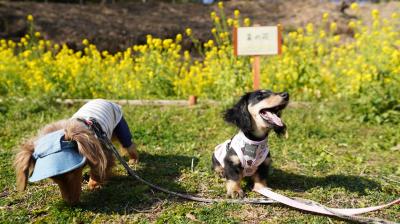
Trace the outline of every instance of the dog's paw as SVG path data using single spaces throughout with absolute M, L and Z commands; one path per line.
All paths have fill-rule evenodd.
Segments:
M 130 165 L 134 165 L 138 163 L 138 160 L 133 158 L 131 158 L 130 160 L 129 158 L 128 164 Z
M 244 197 L 244 193 L 240 186 L 240 181 L 238 181 L 228 180 L 226 186 L 227 192 L 227 196 L 233 198 L 240 198 Z
M 128 163 L 132 165 L 138 163 L 139 157 L 138 152 L 136 148 L 136 146 L 134 143 L 129 147 L 124 149 L 128 152 L 129 156 L 129 160 Z
M 89 179 L 88 185 L 88 189 L 90 190 L 94 190 L 99 189 L 101 188 L 101 184 L 98 182 L 92 179 Z
M 255 182 L 254 184 L 253 191 L 255 191 L 259 190 L 263 188 L 267 188 L 267 185 L 265 181 L 263 182 Z
M 227 196 L 227 197 L 234 198 L 243 198 L 244 196 L 244 192 L 240 187 L 239 189 L 229 190 L 228 189 Z

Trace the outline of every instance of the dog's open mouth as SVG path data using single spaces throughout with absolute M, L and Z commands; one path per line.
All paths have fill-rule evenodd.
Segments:
M 278 112 L 285 108 L 286 106 L 286 104 L 282 104 L 271 108 L 267 108 L 261 109 L 259 113 L 262 118 L 270 124 L 273 125 L 281 127 L 285 126 L 284 125 L 281 119 L 278 115 Z

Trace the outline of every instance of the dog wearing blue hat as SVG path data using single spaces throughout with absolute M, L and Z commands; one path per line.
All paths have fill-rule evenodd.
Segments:
M 114 164 L 114 158 L 111 152 L 105 148 L 92 130 L 88 127 L 88 122 L 94 119 L 100 126 L 102 130 L 109 140 L 116 138 L 122 146 L 128 153 L 130 163 L 138 162 L 138 154 L 129 128 L 123 116 L 121 107 L 114 103 L 100 99 L 96 99 L 88 102 L 79 109 L 70 119 L 58 121 L 50 124 L 41 129 L 36 137 L 31 138 L 22 145 L 20 151 L 16 156 L 14 163 L 16 171 L 16 176 L 17 190 L 21 191 L 25 190 L 28 182 L 36 182 L 48 178 L 52 179 L 59 187 L 63 198 L 66 202 L 72 205 L 79 202 L 83 178 L 82 177 L 83 169 L 86 164 L 90 167 L 90 176 L 88 184 L 88 188 L 91 190 L 98 188 L 104 183 L 111 174 L 111 169 Z

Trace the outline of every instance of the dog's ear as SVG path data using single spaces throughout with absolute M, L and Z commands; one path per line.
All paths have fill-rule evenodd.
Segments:
M 103 149 L 100 142 L 90 130 L 88 130 L 84 124 L 76 119 L 71 119 L 66 123 L 65 134 L 65 140 L 77 142 L 78 148 L 79 153 L 84 156 L 88 160 L 88 164 L 94 169 L 96 173 L 99 177 L 102 182 L 106 177 L 108 164 L 109 160 L 107 159 L 111 157 L 111 152 Z
M 250 93 L 246 93 L 246 94 L 242 96 L 240 100 L 231 108 L 227 109 L 224 113 L 224 120 L 229 123 L 231 123 L 235 125 L 244 132 L 249 132 L 252 130 L 251 117 L 247 107 L 248 107 L 248 100 Z

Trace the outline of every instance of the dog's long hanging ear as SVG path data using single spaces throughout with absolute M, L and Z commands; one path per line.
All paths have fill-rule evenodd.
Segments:
M 249 112 L 247 107 L 248 105 L 248 100 L 250 93 L 246 93 L 246 94 L 242 96 L 240 100 L 231 108 L 227 109 L 224 113 L 224 120 L 229 123 L 231 123 L 235 125 L 244 132 L 250 132 L 252 129 L 251 116 Z
M 90 166 L 94 167 L 99 176 L 100 180 L 104 180 L 106 176 L 107 163 L 109 162 L 107 158 L 107 151 L 103 149 L 101 144 L 99 140 L 95 137 L 91 131 L 84 126 L 81 122 L 76 119 L 72 119 L 68 121 L 65 130 L 65 139 L 69 141 L 76 141 L 78 145 L 78 150 L 80 154 L 86 157 L 89 162 Z

